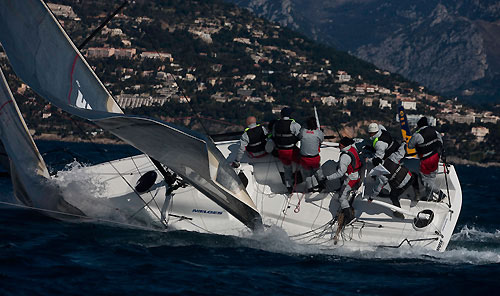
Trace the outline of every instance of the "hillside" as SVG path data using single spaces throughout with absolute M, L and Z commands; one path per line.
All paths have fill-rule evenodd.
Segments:
M 352 1 L 338 0 L 317 0 L 313 1 L 297 0 L 227 0 L 243 7 L 247 7 L 258 15 L 277 22 L 299 31 L 313 39 L 350 52 L 357 56 L 391 72 L 398 73 L 427 87 L 444 94 L 456 96 L 470 101 L 480 99 L 487 102 L 500 102 L 500 2 L 492 0 L 436 0 L 410 1 L 356 0 Z
M 500 157 L 496 150 L 499 137 L 498 110 L 479 110 L 436 95 L 415 83 L 330 47 L 322 45 L 279 25 L 254 16 L 249 11 L 221 1 L 183 1 L 177 0 L 159 1 L 136 1 L 115 17 L 82 51 L 97 75 L 127 113 L 155 117 L 210 134 L 228 131 L 242 131 L 244 120 L 248 115 L 256 115 L 259 121 L 267 122 L 275 118 L 283 106 L 290 106 L 295 109 L 294 118 L 300 123 L 313 114 L 313 106 L 317 106 L 321 123 L 329 135 L 341 133 L 351 136 L 366 137 L 365 128 L 371 120 L 381 122 L 396 135 L 400 135 L 395 117 L 399 103 L 405 105 L 414 123 L 423 114 L 436 118 L 440 129 L 445 132 L 449 154 L 479 161 L 497 161 Z M 64 139 L 84 138 L 95 141 L 110 136 L 100 130 L 77 119 L 68 120 L 67 115 L 41 100 L 37 100 L 31 90 L 16 79 L 9 69 L 6 57 L 0 53 L 0 63 L 8 78 L 30 127 L 37 127 L 36 137 L 47 137 L 53 133 Z M 75 43 L 80 44 L 120 3 L 97 1 L 66 0 L 50 4 L 56 16 Z M 70 126 L 70 122 L 79 122 L 77 126 Z

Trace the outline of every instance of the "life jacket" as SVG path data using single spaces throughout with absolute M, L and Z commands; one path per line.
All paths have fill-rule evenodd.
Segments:
M 396 163 L 389 159 L 386 159 L 383 164 L 383 165 L 389 172 L 389 174 L 385 176 L 388 178 L 388 182 L 391 188 L 400 188 L 402 184 L 402 183 L 409 173 L 411 177 L 411 175 L 408 169 L 400 164 Z
M 381 130 L 381 135 L 373 140 L 373 147 L 375 148 L 376 143 L 380 141 L 388 144 L 388 146 L 385 151 L 385 153 L 383 157 L 383 160 L 387 159 L 391 154 L 398 150 L 399 146 L 400 146 L 398 142 L 393 140 L 392 136 L 385 130 Z
M 424 126 L 415 133 L 419 133 L 423 137 L 424 141 L 422 144 L 416 144 L 416 150 L 420 158 L 420 159 L 424 159 L 428 158 L 438 152 L 440 147 L 441 147 L 441 143 L 438 138 L 437 132 L 433 127 L 429 126 Z
M 349 175 L 360 170 L 362 166 L 362 163 L 359 157 L 359 155 L 355 147 L 351 146 L 347 151 L 342 151 L 341 155 L 342 154 L 347 154 L 351 158 L 351 162 L 348 166 L 347 170 L 347 174 Z
M 274 141 L 278 149 L 289 149 L 293 148 L 296 143 L 297 143 L 298 139 L 291 131 L 291 125 L 294 120 L 292 119 L 279 119 L 274 125 Z
M 245 131 L 247 134 L 249 138 L 249 142 L 246 148 L 247 151 L 253 153 L 265 151 L 266 139 L 267 137 L 261 125 L 260 124 L 252 128 L 246 128 Z

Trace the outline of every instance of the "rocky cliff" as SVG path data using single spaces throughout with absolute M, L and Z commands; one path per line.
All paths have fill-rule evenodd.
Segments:
M 347 51 L 380 67 L 403 75 L 441 93 L 458 96 L 465 99 L 483 99 L 500 103 L 500 2 L 495 0 L 422 0 L 418 1 L 406 0 L 390 1 L 382 0 L 228 0 L 249 9 L 258 15 L 280 23 L 303 33 L 311 38 Z

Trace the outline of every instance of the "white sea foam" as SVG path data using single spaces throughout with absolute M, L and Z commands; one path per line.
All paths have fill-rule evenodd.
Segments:
M 334 260 L 340 257 L 365 260 L 390 260 L 409 259 L 422 260 L 444 264 L 468 264 L 479 265 L 500 263 L 500 231 L 490 232 L 485 232 L 464 226 L 461 231 L 453 235 L 451 244 L 445 252 L 441 252 L 420 248 L 413 248 L 406 246 L 399 248 L 379 248 L 371 246 L 363 245 L 355 247 L 341 247 L 333 249 L 328 249 L 318 246 L 300 244 L 290 239 L 284 230 L 278 227 L 272 227 L 262 232 L 257 232 L 247 236 L 238 243 L 244 246 L 271 252 L 301 255 L 331 255 Z M 483 242 L 487 241 L 494 244 L 491 248 L 478 246 L 477 242 Z M 453 246 L 453 241 L 461 241 L 460 246 Z
M 468 242 L 472 241 L 483 242 L 496 242 L 500 244 L 500 229 L 493 232 L 482 231 L 474 226 L 470 227 L 465 224 L 459 232 L 452 235 L 451 241 L 460 241 L 458 242 L 464 241 Z
M 85 172 L 82 165 L 76 161 L 67 165 L 65 170 L 59 171 L 56 176 L 51 179 L 58 185 L 66 201 L 80 209 L 88 216 L 92 218 L 96 218 L 114 220 L 118 222 L 125 222 L 126 218 L 124 214 L 120 213 L 105 196 L 106 188 L 106 184 L 94 175 Z

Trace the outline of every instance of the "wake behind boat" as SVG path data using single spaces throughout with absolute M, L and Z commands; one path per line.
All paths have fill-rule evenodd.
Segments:
M 333 193 L 340 185 L 330 181 L 325 192 L 307 194 L 297 178 L 295 192 L 289 195 L 281 179 L 283 168 L 280 162 L 270 155 L 257 160 L 243 159 L 241 166 L 236 173 L 230 166 L 237 144 L 233 141 L 212 143 L 208 137 L 155 119 L 125 115 L 43 2 L 37 0 L 15 1 L 2 0 L 0 8 L 0 40 L 17 75 L 43 97 L 63 110 L 91 121 L 122 139 L 146 154 L 82 168 L 80 173 L 96 177 L 104 187 L 95 198 L 105 198 L 125 217 L 161 229 L 186 230 L 220 234 L 239 235 L 250 230 L 263 231 L 273 225 L 283 228 L 294 240 L 327 248 L 340 247 L 384 246 L 388 247 L 415 246 L 442 251 L 446 249 L 460 212 L 462 195 L 459 182 L 453 166 L 440 164 L 436 184 L 447 196 L 439 201 L 414 201 L 411 193 L 405 193 L 401 201 L 401 209 L 396 209 L 383 198 L 368 201 L 364 193 L 375 185 L 369 176 L 353 194 L 356 218 L 345 227 L 339 227 L 338 219 L 339 205 Z M 59 219 L 70 215 L 83 217 L 89 215 L 84 202 L 63 194 L 51 182 L 44 163 L 33 142 L 2 74 L 1 115 L 2 139 L 11 163 L 10 169 L 16 196 L 21 204 L 58 214 Z M 338 145 L 326 142 L 321 149 L 322 168 L 325 173 L 333 171 L 340 156 Z M 405 219 L 395 219 L 391 213 L 395 210 L 404 214 Z M 36 188 L 51 189 L 51 193 L 40 195 Z

